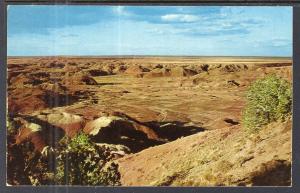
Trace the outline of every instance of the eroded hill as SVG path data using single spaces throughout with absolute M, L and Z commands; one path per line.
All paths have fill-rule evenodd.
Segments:
M 127 150 L 113 151 L 115 161 L 119 163 L 122 185 L 182 185 L 186 186 L 227 185 L 286 185 L 290 182 L 280 171 L 289 171 L 291 158 L 290 137 L 290 121 L 269 125 L 258 135 L 246 138 L 241 127 L 241 112 L 245 105 L 245 92 L 252 82 L 269 74 L 274 74 L 291 82 L 291 60 L 287 58 L 172 57 L 101 58 L 84 57 L 31 57 L 26 58 L 8 58 L 8 118 L 9 122 L 8 155 L 12 165 L 19 163 L 21 172 L 27 167 L 24 161 L 26 152 L 19 155 L 24 149 L 18 149 L 19 145 L 30 142 L 33 146 L 27 150 L 42 153 L 48 147 L 55 148 L 60 140 L 65 136 L 72 137 L 81 132 L 88 134 L 95 143 L 100 144 L 122 145 Z M 21 182 L 15 179 L 9 182 L 15 184 L 31 183 L 28 179 Z M 278 181 L 269 176 L 281 175 Z

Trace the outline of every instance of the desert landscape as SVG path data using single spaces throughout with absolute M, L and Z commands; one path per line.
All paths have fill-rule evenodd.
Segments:
M 126 56 L 88 57 L 55 56 L 51 57 L 9 57 L 7 75 L 7 185 L 49 185 L 53 184 L 131 186 L 291 186 L 291 139 L 292 121 L 290 115 L 263 125 L 258 131 L 249 134 L 245 130 L 242 119 L 247 100 L 246 93 L 254 82 L 273 74 L 292 85 L 292 58 L 284 57 L 198 57 Z

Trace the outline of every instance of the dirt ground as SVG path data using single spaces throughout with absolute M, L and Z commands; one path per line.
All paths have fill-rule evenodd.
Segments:
M 219 160 L 226 160 L 230 154 L 234 154 L 233 150 L 227 152 L 226 156 L 216 160 L 214 164 L 206 166 L 206 180 L 199 180 L 196 174 L 201 168 L 196 164 L 197 160 L 187 158 L 191 163 L 172 171 L 169 175 L 165 174 L 172 165 L 167 163 L 176 163 L 177 167 L 180 156 L 190 154 L 194 151 L 201 151 L 193 146 L 196 141 L 207 140 L 212 136 L 213 143 L 217 144 L 223 140 L 223 145 L 216 146 L 216 148 L 228 148 L 237 144 L 235 150 L 245 146 L 241 140 L 241 114 L 245 104 L 245 92 L 250 84 L 255 80 L 270 74 L 275 74 L 287 80 L 292 81 L 292 63 L 290 58 L 246 57 L 9 57 L 8 62 L 8 115 L 13 118 L 36 117 L 44 121 L 41 117 L 47 115 L 68 113 L 68 121 L 74 119 L 69 114 L 83 118 L 78 122 L 63 122 L 59 126 L 77 132 L 83 129 L 85 124 L 104 115 L 123 115 L 146 127 L 141 130 L 149 137 L 150 128 L 155 134 L 156 142 L 152 142 L 135 149 L 132 154 L 126 156 L 119 161 L 123 185 L 217 185 L 246 184 L 253 183 L 253 179 L 244 178 L 246 173 L 237 177 L 229 171 L 232 164 L 237 163 L 238 157 L 228 164 L 228 171 L 233 177 L 218 183 L 215 179 L 215 174 L 211 177 L 207 172 L 212 169 Z M 253 156 L 257 156 L 257 161 L 246 169 L 249 175 L 251 169 L 258 168 L 260 164 L 274 161 L 273 157 L 269 159 L 263 159 L 263 154 L 247 153 Z M 282 148 L 281 160 L 290 161 L 290 132 L 283 136 L 288 144 Z M 266 149 L 266 153 L 273 155 L 275 149 L 267 149 L 268 143 L 261 145 L 261 149 L 256 147 L 248 150 L 255 151 Z M 268 142 L 278 144 L 283 139 L 276 136 Z M 223 135 L 233 136 L 235 143 L 228 141 L 227 137 L 222 138 Z M 280 133 L 284 125 L 276 130 Z M 49 118 L 45 121 L 54 125 Z M 212 152 L 211 148 L 207 149 L 206 153 Z M 240 168 L 233 171 L 241 172 Z M 131 147 L 138 146 L 131 143 Z M 210 142 L 207 146 L 213 146 Z M 201 155 L 206 154 L 202 150 Z M 197 165 L 193 170 L 193 164 Z M 65 118 L 54 119 L 61 120 Z

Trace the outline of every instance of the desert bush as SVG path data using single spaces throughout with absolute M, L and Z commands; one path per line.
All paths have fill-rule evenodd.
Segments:
M 57 169 L 55 177 L 58 184 L 69 185 L 108 185 L 112 186 L 116 185 L 120 185 L 120 175 L 118 171 L 118 165 L 110 161 L 110 153 L 104 148 L 99 147 L 91 141 L 87 135 L 83 134 L 79 134 L 68 142 L 65 147 L 60 150 L 57 159 Z
M 118 171 L 118 165 L 113 162 L 114 157 L 110 149 L 104 146 L 99 146 L 90 140 L 89 136 L 84 134 L 80 134 L 71 139 L 65 136 L 55 147 L 50 147 L 46 146 L 42 153 L 34 151 L 34 146 L 30 141 L 17 145 L 13 144 L 13 141 L 8 144 L 8 154 L 7 156 L 8 162 L 7 166 L 8 170 L 7 175 L 9 184 L 14 185 L 84 185 L 94 185 L 113 186 L 120 185 L 120 174 Z
M 287 81 L 278 77 L 275 75 L 269 75 L 264 78 L 255 81 L 249 88 L 246 94 L 247 103 L 243 113 L 242 122 L 243 126 L 248 130 L 246 131 L 254 132 L 258 131 L 262 126 L 274 121 L 282 119 L 284 120 L 291 113 L 292 103 L 292 93 L 291 84 Z

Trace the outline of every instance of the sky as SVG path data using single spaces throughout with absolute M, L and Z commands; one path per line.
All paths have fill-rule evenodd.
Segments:
M 102 6 L 91 6 L 75 5 L 71 6 L 57 5 L 9 5 L 8 10 L 8 34 L 8 56 L 23 56 L 86 55 L 148 55 L 215 56 L 292 56 L 292 7 L 269 7 L 207 6 Z

